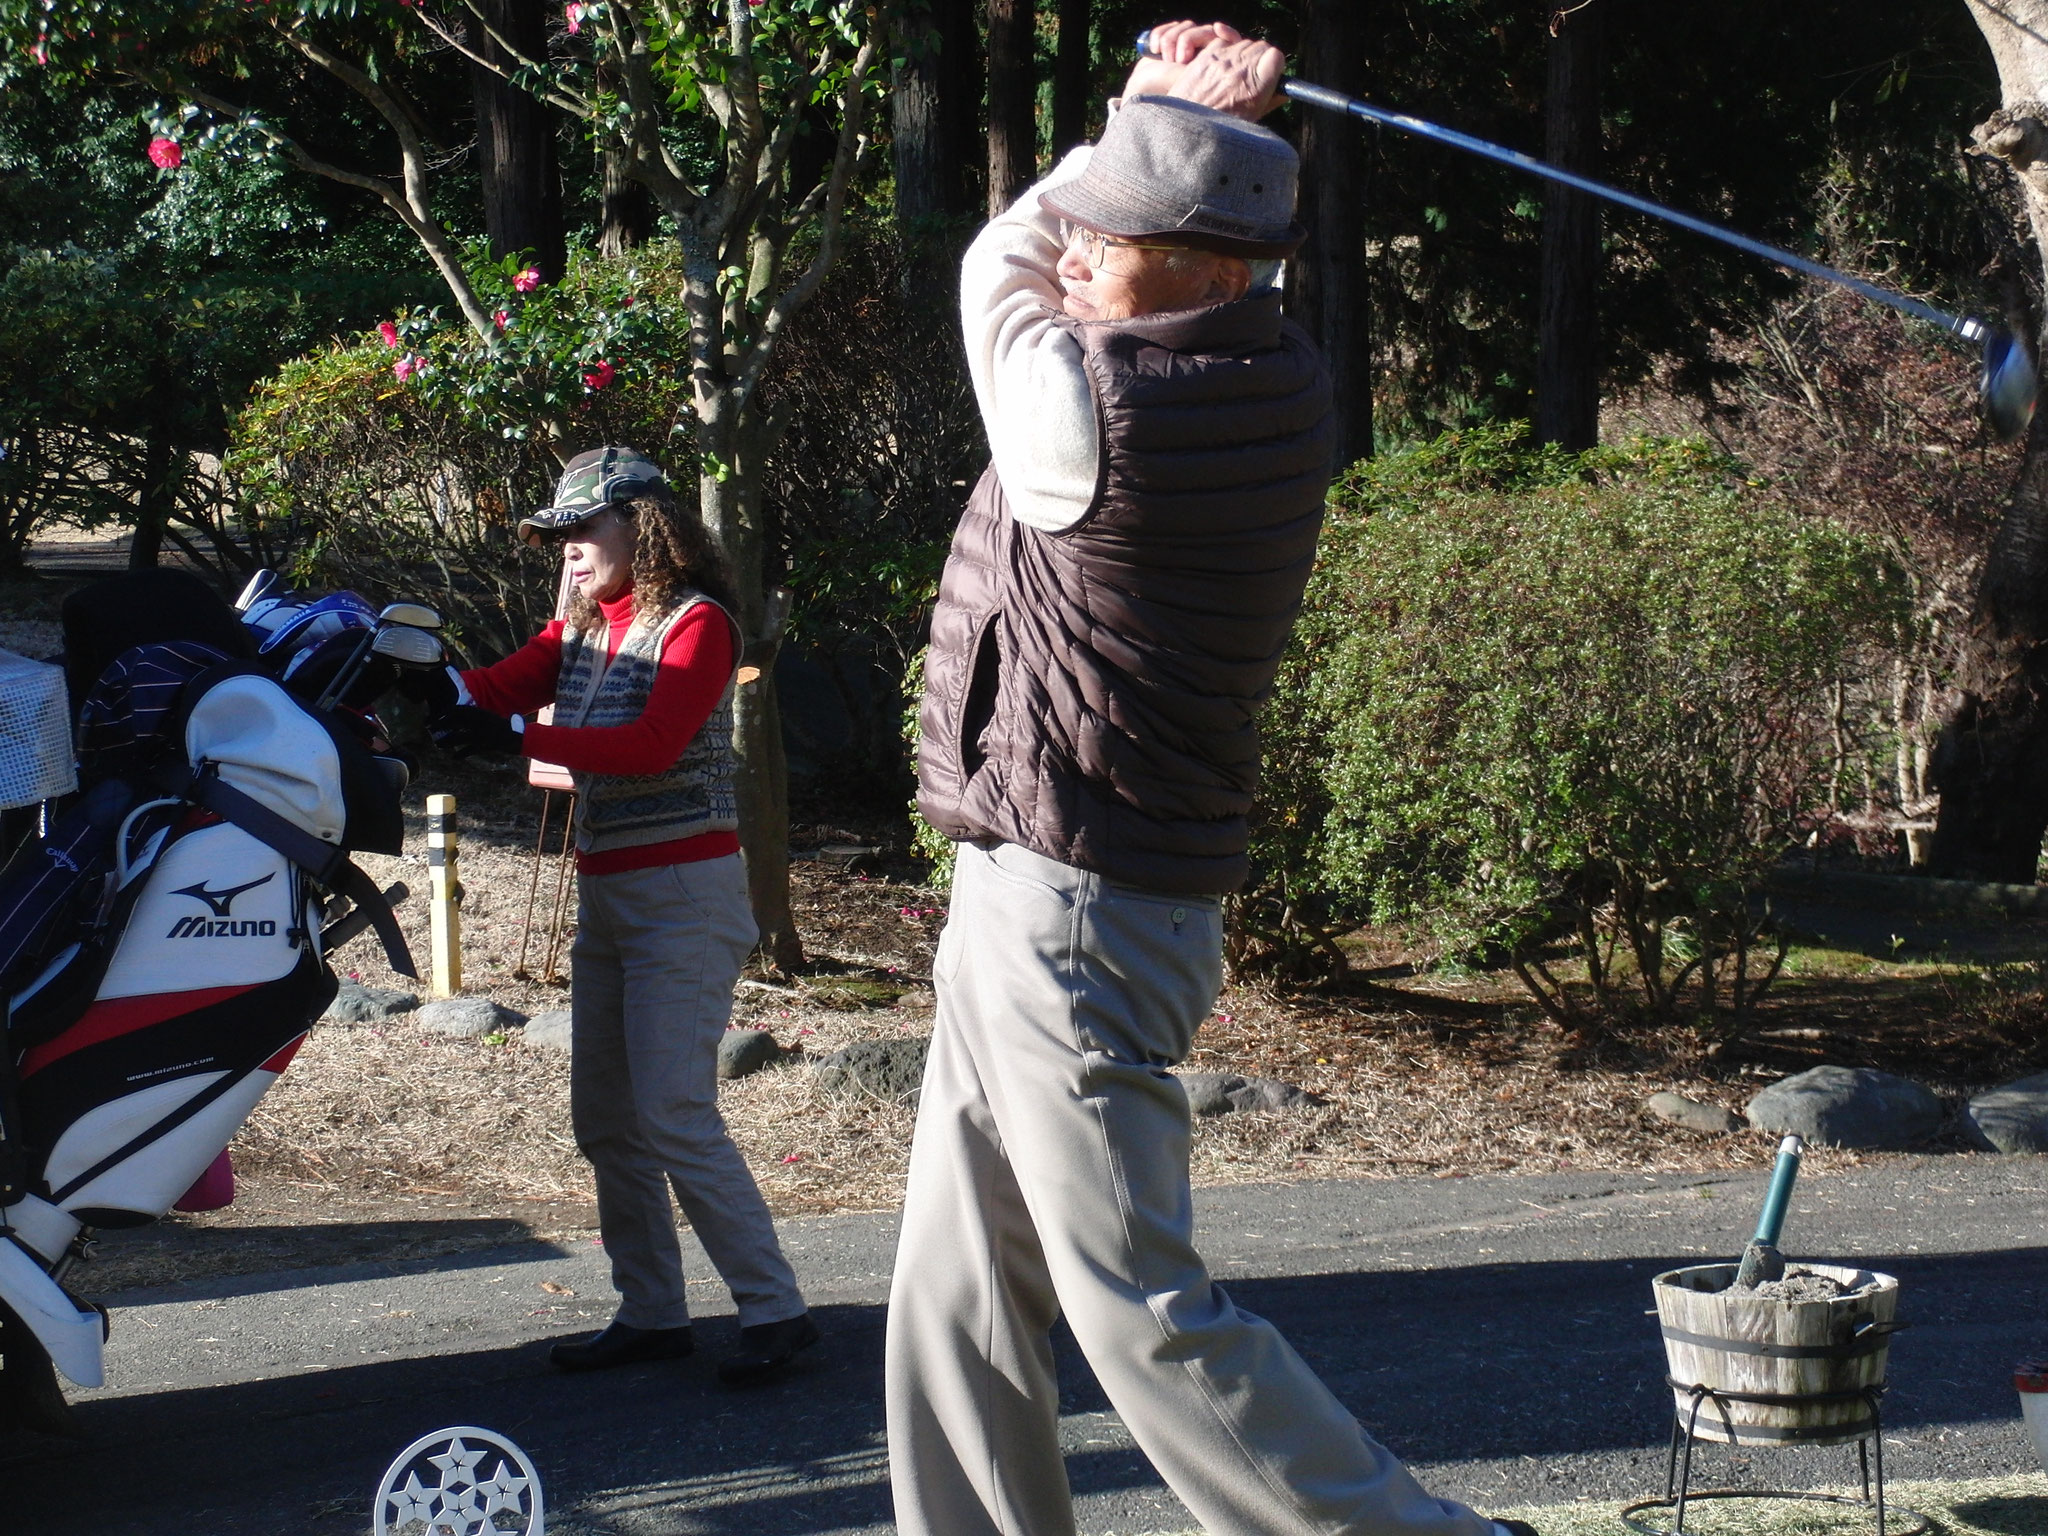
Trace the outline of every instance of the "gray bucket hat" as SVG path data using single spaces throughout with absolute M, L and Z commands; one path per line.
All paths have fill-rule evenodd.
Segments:
M 1293 147 L 1271 130 L 1226 113 L 1178 98 L 1145 96 L 1127 100 L 1114 115 L 1080 175 L 1045 192 L 1042 201 L 1053 213 L 1105 235 L 1129 239 L 1161 240 L 1257 259 L 1289 256 L 1306 237 L 1294 215 L 1299 160 Z
M 613 503 L 648 494 L 671 500 L 673 494 L 660 467 L 634 449 L 617 445 L 584 451 L 570 460 L 558 481 L 552 503 L 520 519 L 516 536 L 529 543 L 537 536 L 563 531 L 587 520 Z

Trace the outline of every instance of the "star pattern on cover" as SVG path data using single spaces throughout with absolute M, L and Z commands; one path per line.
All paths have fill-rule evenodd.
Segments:
M 405 1467 L 404 1483 L 392 1487 L 398 1466 L 387 1473 L 379 1511 L 379 1530 L 394 1536 L 525 1536 L 535 1528 L 539 1489 L 511 1458 L 500 1455 L 493 1467 L 483 1466 L 491 1448 L 467 1444 L 461 1435 L 452 1435 L 440 1448 L 424 1447 L 434 1453 L 415 1456 Z M 433 1482 L 422 1481 L 422 1471 L 432 1468 Z M 510 1516 L 510 1524 L 498 1524 L 500 1516 Z

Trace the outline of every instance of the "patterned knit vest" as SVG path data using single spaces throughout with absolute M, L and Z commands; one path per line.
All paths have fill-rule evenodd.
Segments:
M 733 683 L 730 676 L 715 708 L 674 765 L 648 776 L 577 772 L 576 848 L 586 855 L 738 829 L 732 730 Z M 629 725 L 645 711 L 663 649 L 675 627 L 693 607 L 713 600 L 687 588 L 672 609 L 634 613 L 629 629 L 607 665 L 608 625 L 587 634 L 565 624 L 554 723 L 568 728 Z

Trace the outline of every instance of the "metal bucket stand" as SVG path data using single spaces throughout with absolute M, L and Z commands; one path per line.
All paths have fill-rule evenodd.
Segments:
M 1636 1501 L 1621 1511 L 1622 1522 L 1641 1536 L 1686 1536 L 1684 1521 L 1688 1502 L 1713 1499 L 1783 1500 L 1838 1504 L 1871 1510 L 1875 1517 L 1875 1536 L 1923 1536 L 1933 1528 L 1929 1517 L 1903 1506 L 1888 1506 L 1885 1497 L 1880 1405 L 1882 1383 L 1849 1392 L 1801 1394 L 1742 1393 L 1666 1379 L 1673 1388 L 1691 1393 L 1689 1407 L 1674 1412 L 1664 1497 Z M 1702 1410 L 1710 1403 L 1718 1410 L 1733 1448 L 1742 1445 L 1726 1405 L 1731 1402 L 1790 1407 L 1861 1400 L 1870 1410 L 1865 1432 L 1856 1439 L 1862 1498 L 1798 1490 L 1717 1489 L 1692 1491 L 1690 1482 L 1697 1427 Z M 1645 1510 L 1674 1509 L 1674 1520 L 1668 1528 L 1638 1518 Z M 1825 1435 L 1834 1426 L 1823 1426 L 1814 1432 Z M 1796 1442 L 1797 1434 L 1784 1434 L 1784 1440 Z M 1887 1523 L 1904 1516 L 1909 1524 Z M 1757 1430 L 1745 1425 L 1744 1432 L 1757 1436 Z

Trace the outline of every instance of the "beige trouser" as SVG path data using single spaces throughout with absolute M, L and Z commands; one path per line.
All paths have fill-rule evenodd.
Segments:
M 1269 1323 L 1238 1308 L 1209 1275 L 1192 1242 L 1188 1102 L 1169 1068 L 1183 1059 L 1220 986 L 1221 924 L 1216 902 L 1135 891 L 1009 845 L 960 847 L 949 916 L 934 970 L 939 1012 L 916 1131 L 887 1333 L 888 1430 L 897 1521 L 902 1536 L 1070 1536 L 1075 1527 L 1057 1435 L 1058 1401 L 1048 1330 L 1062 1312 L 1113 1406 L 1145 1454 L 1212 1536 L 1374 1532 L 1403 1536 L 1490 1536 L 1488 1523 L 1462 1506 L 1428 1496 L 1395 1458 L 1373 1441 Z
M 578 931 L 572 950 L 572 1119 L 578 1146 L 593 1165 L 601 1234 L 622 1299 L 617 1320 L 638 1328 L 671 1328 L 690 1323 L 670 1189 L 733 1296 L 742 1327 L 801 1315 L 806 1308 L 755 1181 L 727 1131 L 717 1104 L 716 1052 L 730 1015 L 733 988 L 756 937 L 741 859 L 731 857 L 579 879 Z

